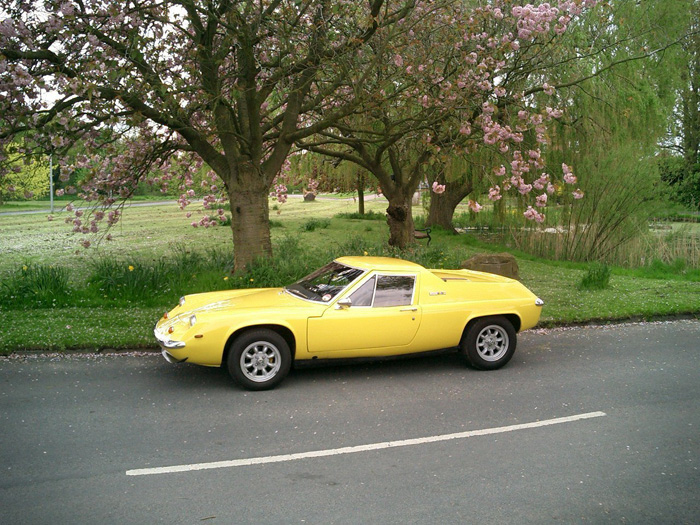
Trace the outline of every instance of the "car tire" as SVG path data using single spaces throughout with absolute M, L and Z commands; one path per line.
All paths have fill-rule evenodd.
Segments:
M 236 383 L 248 390 L 260 391 L 273 388 L 281 382 L 289 372 L 291 365 L 291 352 L 288 344 L 282 336 L 272 330 L 264 329 L 259 329 L 243 333 L 232 342 L 227 360 L 227 366 L 229 373 Z
M 514 354 L 517 342 L 516 332 L 511 322 L 503 316 L 495 316 L 477 319 L 474 323 L 470 325 L 460 344 L 460 349 L 471 366 L 480 370 L 494 370 L 500 368 L 509 362 Z

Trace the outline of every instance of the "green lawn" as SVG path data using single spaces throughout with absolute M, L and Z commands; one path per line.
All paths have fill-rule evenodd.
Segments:
M 231 232 L 228 227 L 192 228 L 189 224 L 199 213 L 188 219 L 176 204 L 126 208 L 123 221 L 112 231 L 113 241 L 103 240 L 97 247 L 86 250 L 79 246 L 82 236 L 71 233 L 64 221 L 65 214 L 55 213 L 52 222 L 44 214 L 24 215 L 0 215 L 0 283 L 26 264 L 48 264 L 70 268 L 71 286 L 81 288 L 90 273 L 91 261 L 98 257 L 114 258 L 124 265 L 147 264 L 172 257 L 174 247 L 199 252 L 215 249 L 222 251 L 231 250 Z M 579 291 L 576 286 L 588 268 L 585 264 L 557 263 L 525 257 L 518 257 L 523 283 L 545 300 L 541 325 L 547 326 L 594 321 L 598 322 L 680 315 L 700 315 L 700 281 L 694 277 L 683 279 L 675 275 L 653 278 L 635 276 L 629 270 L 613 269 L 609 288 L 601 291 Z M 131 302 L 118 300 L 103 304 L 50 308 L 1 306 L 0 354 L 23 349 L 59 350 L 77 348 L 97 349 L 155 347 L 151 328 L 162 312 L 171 307 L 179 290 L 175 289 L 159 304 L 159 295 L 146 306 L 138 300 Z M 386 254 L 387 224 L 382 220 L 338 219 L 335 214 L 357 212 L 357 204 L 351 199 L 320 199 L 308 203 L 292 197 L 288 202 L 271 208 L 273 243 L 291 248 L 296 253 L 277 253 L 284 264 L 295 258 L 307 271 L 321 262 L 349 251 L 373 254 Z M 404 256 L 434 267 L 453 267 L 475 253 L 491 249 L 503 250 L 483 243 L 472 234 L 452 235 L 438 230 L 429 249 L 423 242 Z M 220 275 L 210 275 L 197 286 L 196 276 L 188 282 L 188 290 L 241 283 L 248 284 L 248 277 L 230 278 L 222 270 Z M 255 274 L 258 286 L 284 269 L 272 267 Z M 385 211 L 386 200 L 367 202 L 366 210 Z M 309 224 L 311 219 L 321 219 L 314 230 Z

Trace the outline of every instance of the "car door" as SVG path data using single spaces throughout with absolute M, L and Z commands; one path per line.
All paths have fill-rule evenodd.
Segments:
M 337 305 L 327 309 L 321 317 L 308 319 L 308 347 L 310 353 L 343 352 L 347 355 L 381 355 L 382 348 L 390 352 L 398 347 L 407 347 L 413 341 L 421 321 L 421 314 L 416 295 L 417 275 L 373 274 L 343 298 L 349 298 L 352 303 L 348 306 Z

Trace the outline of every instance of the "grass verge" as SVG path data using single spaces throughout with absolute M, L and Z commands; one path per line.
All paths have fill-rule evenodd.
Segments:
M 335 257 L 356 254 L 399 256 L 432 268 L 454 268 L 476 252 L 505 250 L 472 234 L 455 235 L 435 228 L 430 249 L 421 243 L 402 253 L 386 247 L 387 223 L 355 216 L 352 201 L 321 201 L 306 203 L 299 201 L 280 206 L 280 215 L 273 214 L 275 258 L 255 264 L 246 275 L 230 275 L 231 235 L 229 228 L 190 229 L 175 205 L 127 209 L 124 221 L 113 234 L 115 241 L 87 251 L 76 248 L 79 238 L 67 232 L 61 221 L 47 222 L 41 215 L 0 218 L 0 234 L 4 239 L 0 251 L 0 294 L 0 317 L 3 321 L 0 333 L 0 354 L 21 350 L 38 350 L 156 348 L 152 332 L 153 323 L 184 294 L 219 289 L 286 285 Z M 661 316 L 700 315 L 700 274 L 680 263 L 669 264 L 655 263 L 646 268 L 632 269 L 612 268 L 607 289 L 581 290 L 576 288 L 591 267 L 587 264 L 544 260 L 509 250 L 517 256 L 523 283 L 546 301 L 540 326 L 655 318 Z M 34 276 L 41 286 L 19 286 L 21 276 Z M 368 209 L 379 215 L 387 203 L 381 201 L 368 203 Z M 42 266 L 33 273 L 35 264 L 65 269 L 55 272 Z M 10 287 L 18 300 L 8 299 Z

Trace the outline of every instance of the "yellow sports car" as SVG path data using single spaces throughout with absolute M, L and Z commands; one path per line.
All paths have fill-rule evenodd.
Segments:
M 510 360 L 516 348 L 516 332 L 536 326 L 543 302 L 518 281 L 496 275 L 466 270 L 430 270 L 409 261 L 379 257 L 341 257 L 293 284 L 283 288 L 247 289 L 196 294 L 183 297 L 177 306 L 158 321 L 154 330 L 165 358 L 172 363 L 186 362 L 207 366 L 225 366 L 238 385 L 251 390 L 269 389 L 280 383 L 288 373 L 293 361 L 342 358 L 391 356 L 458 347 L 473 367 L 488 370 L 500 368 Z

